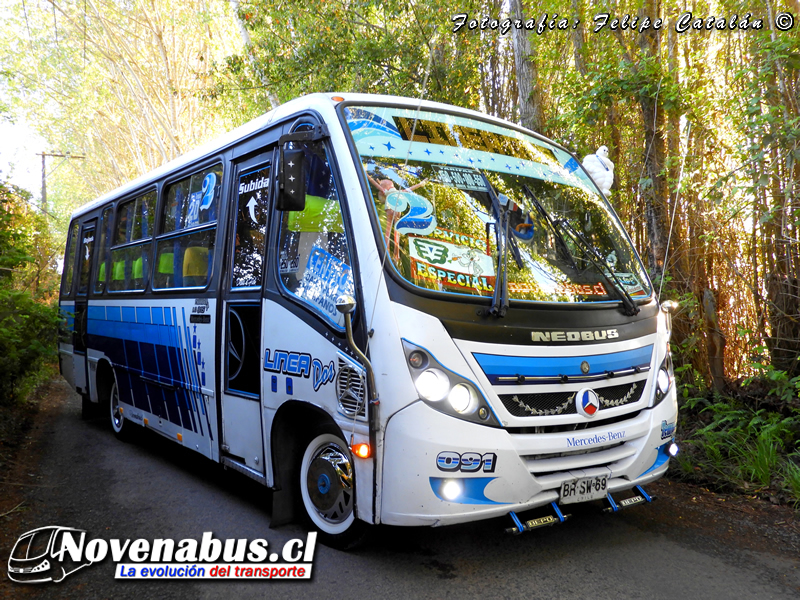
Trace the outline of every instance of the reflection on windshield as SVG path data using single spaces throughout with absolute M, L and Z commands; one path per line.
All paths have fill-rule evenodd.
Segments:
M 498 272 L 499 213 L 491 198 L 508 198 L 509 246 L 507 265 L 508 290 L 510 299 L 553 302 L 617 301 L 618 293 L 608 288 L 611 273 L 633 298 L 650 295 L 649 282 L 617 218 L 570 155 L 546 143 L 516 132 L 462 117 L 421 111 L 415 130 L 410 124 L 417 111 L 382 107 L 345 108 L 345 113 L 370 183 L 375 210 L 392 264 L 404 278 L 417 286 L 434 291 L 492 297 Z M 563 219 L 593 247 L 591 252 L 560 232 L 556 223 Z

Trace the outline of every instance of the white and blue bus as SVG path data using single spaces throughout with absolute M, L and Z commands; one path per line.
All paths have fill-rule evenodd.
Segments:
M 670 320 L 613 208 L 572 154 L 540 135 L 483 114 L 436 103 L 395 97 L 314 94 L 295 100 L 76 210 L 70 225 L 60 298 L 68 327 L 60 345 L 61 372 L 82 396 L 87 411 L 100 404 L 119 438 L 143 426 L 274 489 L 273 525 L 304 514 L 331 544 L 347 545 L 361 538 L 368 524 L 436 526 L 510 515 L 513 533 L 564 520 L 564 505 L 603 499 L 610 511 L 651 499 L 641 486 L 663 476 L 674 453 L 677 406 L 669 348 Z M 550 515 L 526 521 L 518 513 L 545 506 Z

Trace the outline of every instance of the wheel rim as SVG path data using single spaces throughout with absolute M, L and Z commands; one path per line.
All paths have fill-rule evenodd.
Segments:
M 302 491 L 308 514 L 314 523 L 327 533 L 340 533 L 347 529 L 354 520 L 354 510 L 355 492 L 352 463 L 345 445 L 333 435 L 325 435 L 317 438 L 310 444 L 304 456 L 301 474 Z
M 122 428 L 124 420 L 123 414 L 120 409 L 119 396 L 116 382 L 114 382 L 110 396 L 110 400 L 111 420 L 114 431 L 119 432 Z

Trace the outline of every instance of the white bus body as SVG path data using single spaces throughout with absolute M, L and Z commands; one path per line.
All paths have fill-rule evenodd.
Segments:
M 84 406 L 104 405 L 117 435 L 127 435 L 132 424 L 147 427 L 276 490 L 272 524 L 291 518 L 293 506 L 302 506 L 317 528 L 333 542 L 356 539 L 366 524 L 438 526 L 511 514 L 526 510 L 551 504 L 560 517 L 559 505 L 602 498 L 653 481 L 666 473 L 678 410 L 669 353 L 669 315 L 660 310 L 648 277 L 610 205 L 572 155 L 545 138 L 485 115 L 435 103 L 394 97 L 316 94 L 297 99 L 75 211 L 70 230 L 60 301 L 68 328 L 60 343 L 61 372 L 84 397 Z M 347 315 L 336 308 L 348 297 L 356 309 Z M 351 319 L 353 343 L 345 332 Z

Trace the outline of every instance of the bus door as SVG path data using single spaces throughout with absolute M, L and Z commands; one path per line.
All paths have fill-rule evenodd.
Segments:
M 89 394 L 88 383 L 88 367 L 86 341 L 88 317 L 88 292 L 91 280 L 91 272 L 93 261 L 93 252 L 95 244 L 96 219 L 83 223 L 79 239 L 78 249 L 78 279 L 74 313 L 75 317 L 73 339 L 73 363 L 75 387 L 84 394 Z
M 222 462 L 262 481 L 265 475 L 264 444 L 261 409 L 262 288 L 264 247 L 267 223 L 272 152 L 264 152 L 238 165 L 232 193 L 231 256 L 229 276 L 223 287 L 223 336 L 224 344 L 223 387 L 221 395 L 222 423 Z
M 269 271 L 264 309 L 264 358 L 265 422 L 269 423 L 284 402 L 299 401 L 311 404 L 340 419 L 365 418 L 364 385 L 356 386 L 361 393 L 349 391 L 347 381 L 360 381 L 360 366 L 353 360 L 344 335 L 344 317 L 336 310 L 336 300 L 344 294 L 357 297 L 353 244 L 347 233 L 342 206 L 343 196 L 337 183 L 334 161 L 324 142 L 309 142 L 294 145 L 304 150 L 305 206 L 302 211 L 276 211 L 268 255 Z M 355 318 L 355 339 L 363 339 L 363 330 Z

